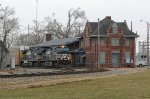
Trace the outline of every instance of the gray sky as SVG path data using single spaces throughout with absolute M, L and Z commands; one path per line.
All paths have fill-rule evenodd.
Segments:
M 67 11 L 72 8 L 77 8 L 79 7 L 86 12 L 86 15 L 89 21 L 97 21 L 98 18 L 102 19 L 106 16 L 112 16 L 112 20 L 119 22 L 126 20 L 128 24 L 129 28 L 130 26 L 130 22 L 133 21 L 133 31 L 138 31 L 138 33 L 141 37 L 138 39 L 142 39 L 146 38 L 146 23 L 144 22 L 140 22 L 141 19 L 150 22 L 150 11 L 149 13 L 150 7 L 150 0 L 38 0 L 38 20 L 43 20 L 44 17 L 51 16 L 54 12 L 56 17 L 58 21 L 65 24 L 66 23 L 67 15 Z M 16 17 L 18 17 L 21 25 L 25 27 L 29 24 L 32 24 L 32 20 L 35 20 L 36 14 L 36 0 L 0 0 L 0 4 L 1 2 L 2 6 L 6 6 L 8 5 L 11 7 L 15 8 L 16 12 Z

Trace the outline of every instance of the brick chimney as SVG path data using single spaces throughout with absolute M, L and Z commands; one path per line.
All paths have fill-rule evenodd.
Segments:
M 107 16 L 104 18 L 109 19 L 111 20 L 111 16 Z
M 52 34 L 46 34 L 46 41 L 48 41 L 52 40 Z

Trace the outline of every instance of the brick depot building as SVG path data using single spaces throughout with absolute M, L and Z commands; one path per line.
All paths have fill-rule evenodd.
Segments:
M 136 48 L 135 39 L 139 36 L 130 30 L 129 29 L 127 24 L 126 21 L 122 22 L 116 22 L 112 20 L 110 16 L 107 16 L 107 17 L 100 21 L 98 26 L 98 22 L 89 22 L 87 21 L 84 31 L 83 36 L 79 41 L 80 41 L 80 47 L 87 53 L 81 57 L 83 58 L 83 59 L 86 66 L 90 66 L 97 67 L 98 65 L 98 58 L 99 60 L 99 66 L 104 67 L 119 67 L 126 66 L 126 63 L 129 62 L 133 64 L 135 63 L 135 54 Z M 98 42 L 98 36 L 99 38 L 99 43 Z M 98 31 L 98 29 L 99 30 L 99 34 Z M 98 57 L 99 54 L 99 59 Z M 98 28 L 99 25 L 99 29 Z M 99 45 L 98 47 L 98 43 Z

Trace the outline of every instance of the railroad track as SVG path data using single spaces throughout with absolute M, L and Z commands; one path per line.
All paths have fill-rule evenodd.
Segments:
M 104 72 L 109 70 L 100 70 L 102 71 L 98 70 L 96 71 L 71 71 L 61 72 L 51 73 L 53 72 L 41 73 L 43 72 L 39 73 L 35 73 L 23 74 L 12 74 L 0 75 L 0 78 L 11 78 L 24 77 L 28 77 L 41 76 L 47 76 L 60 75 L 65 75 L 78 74 L 92 73 L 100 72 Z

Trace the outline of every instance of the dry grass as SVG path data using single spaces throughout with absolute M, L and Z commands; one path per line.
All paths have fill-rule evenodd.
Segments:
M 67 83 L 62 83 L 45 87 L 41 86 L 36 87 L 31 85 L 30 88 L 23 89 L 7 90 L 1 90 L 0 97 L 0 99 L 150 99 L 150 70 L 138 73 L 121 75 L 114 76 L 102 78 L 92 79 L 87 79 L 83 81 L 78 81 Z

